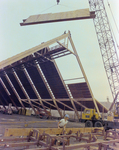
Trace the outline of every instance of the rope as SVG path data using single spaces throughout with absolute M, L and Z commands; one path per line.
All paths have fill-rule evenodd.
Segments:
M 55 4 L 55 5 L 48 7 L 48 8 L 38 13 L 41 13 L 46 11 L 54 7 L 57 6 L 57 4 Z M 63 6 L 71 9 L 74 9 L 73 7 L 69 7 L 70 6 L 62 5 L 62 4 L 58 4 L 58 5 Z M 76 8 L 75 9 L 76 9 Z
M 40 12 L 41 13 L 47 10 L 49 10 L 49 9 L 54 7 L 55 6 L 56 6 L 56 4 L 54 5 L 49 7 L 46 9 Z

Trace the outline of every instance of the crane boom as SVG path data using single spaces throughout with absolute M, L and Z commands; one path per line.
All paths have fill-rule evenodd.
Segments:
M 113 105 L 118 101 L 119 101 L 119 95 L 118 97 L 119 87 L 119 61 L 115 45 L 112 34 L 111 29 L 109 23 L 109 22 L 105 8 L 103 0 L 87 0 L 89 1 L 90 9 L 91 11 L 95 11 L 96 17 L 94 18 L 93 19 L 94 24 L 98 40 L 100 49 L 102 56 L 103 61 L 105 70 L 107 75 L 108 81 L 111 89 L 112 95 L 114 100 Z M 112 105 L 111 107 L 113 107 Z

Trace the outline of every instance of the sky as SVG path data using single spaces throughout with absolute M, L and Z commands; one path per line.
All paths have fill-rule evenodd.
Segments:
M 29 49 L 40 44 L 40 43 L 45 42 L 63 34 L 65 30 L 66 31 L 70 30 L 72 37 L 74 43 L 80 59 L 88 79 L 90 85 L 92 90 L 95 97 L 98 101 L 107 101 L 107 96 L 111 102 L 112 100 L 112 96 L 104 68 L 101 54 L 98 43 L 93 21 L 92 19 L 84 20 L 73 21 L 54 23 L 43 24 L 27 26 L 19 26 L 22 20 L 27 18 L 31 15 L 50 13 L 62 12 L 67 11 L 71 11 L 79 9 L 89 8 L 88 0 L 61 0 L 58 6 L 55 0 L 0 0 L 0 62 L 19 53 Z M 64 80 L 74 78 L 80 77 L 80 70 L 74 57 L 75 56 L 67 56 L 56 60 Z M 104 2 L 109 20 L 118 44 L 119 38 L 119 33 L 116 28 L 109 8 L 107 2 L 109 2 L 115 19 L 118 27 L 119 25 L 119 0 L 104 0 Z M 117 47 L 117 53 L 119 51 Z

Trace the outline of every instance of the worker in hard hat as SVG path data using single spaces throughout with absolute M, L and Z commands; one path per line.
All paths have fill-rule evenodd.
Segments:
M 63 119 L 61 119 L 58 123 L 58 128 L 63 128 L 65 132 L 66 125 L 68 122 L 69 116 L 70 115 L 66 114 Z

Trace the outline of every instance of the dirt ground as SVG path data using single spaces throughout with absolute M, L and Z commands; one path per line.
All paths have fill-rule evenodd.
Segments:
M 35 116 L 25 116 L 16 114 L 10 115 L 8 115 L 0 113 L 0 136 L 4 136 L 4 132 L 5 128 L 23 128 L 27 127 L 28 128 L 48 128 L 46 127 L 53 128 L 57 128 L 57 125 L 59 120 L 55 119 L 42 119 L 38 118 Z M 84 127 L 84 124 L 76 122 L 68 122 L 67 127 L 71 128 L 72 127 L 77 128 L 81 127 Z M 38 122 L 35 122 L 36 121 Z
M 25 116 L 16 114 L 10 115 L 8 115 L 0 113 L 0 138 L 4 137 L 4 133 L 6 128 L 48 128 L 46 127 L 53 128 L 57 128 L 57 125 L 59 120 L 57 119 L 42 119 L 38 118 L 35 116 Z M 68 122 L 67 127 L 68 128 L 79 128 L 84 127 L 84 124 L 83 123 L 75 122 Z M 12 148 L 8 148 L 0 147 L 0 150 L 24 150 L 24 148 L 23 147 L 15 148 L 17 147 Z M 76 141 L 70 140 L 71 144 L 76 144 Z M 98 139 L 102 141 L 104 139 Z M 77 150 L 79 149 L 74 149 Z M 80 149 L 82 150 L 82 148 Z
M 6 128 L 27 128 L 25 127 L 30 128 L 48 128 L 46 127 L 53 128 L 57 128 L 57 125 L 59 120 L 57 119 L 41 119 L 35 116 L 25 116 L 16 114 L 10 115 L 0 113 L 0 138 L 4 137 L 4 133 Z M 67 127 L 71 128 L 72 127 L 78 128 L 80 127 L 84 127 L 84 124 L 83 124 L 76 122 L 68 122 Z M 23 148 L 17 149 L 19 148 L 0 148 L 0 150 L 9 150 L 7 149 L 12 150 L 23 150 Z M 35 122 L 36 121 L 38 122 Z

